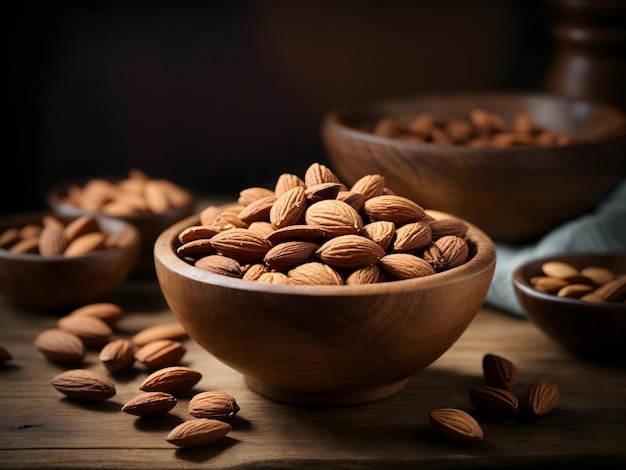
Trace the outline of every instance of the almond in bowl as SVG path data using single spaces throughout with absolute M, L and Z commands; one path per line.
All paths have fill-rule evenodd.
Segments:
M 492 240 L 477 227 L 443 212 L 425 210 L 417 203 L 393 194 L 377 178 L 367 178 L 373 184 L 347 188 L 327 167 L 314 163 L 304 175 L 280 175 L 274 188 L 243 189 L 239 200 L 223 206 L 209 207 L 162 232 L 155 245 L 155 266 L 161 290 L 176 318 L 194 340 L 215 357 L 242 373 L 250 389 L 281 402 L 323 406 L 365 403 L 388 397 L 403 389 L 412 376 L 429 365 L 449 349 L 469 325 L 483 303 L 495 268 L 495 249 Z M 463 227 L 461 243 L 425 237 L 423 225 L 449 219 L 456 231 Z M 258 218 L 240 219 L 241 212 L 249 218 L 253 195 L 276 198 L 272 205 L 259 211 Z M 395 229 L 410 224 L 415 244 L 409 243 L 409 233 L 394 237 Z M 338 191 L 317 191 L 326 183 L 340 184 Z M 272 252 L 282 244 L 290 244 L 281 252 Z M 323 210 L 311 210 L 319 203 Z M 195 239 L 190 233 L 203 234 Z

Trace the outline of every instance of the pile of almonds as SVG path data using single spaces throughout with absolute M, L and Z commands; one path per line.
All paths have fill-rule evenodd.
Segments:
M 389 117 L 383 117 L 372 126 L 364 126 L 364 130 L 381 136 L 393 138 L 408 142 L 421 143 L 430 143 L 449 146 L 454 145 L 478 148 L 493 147 L 545 147 L 564 146 L 573 143 L 570 135 L 560 134 L 538 127 L 527 113 L 521 113 L 517 115 L 512 123 L 508 124 L 502 116 L 482 108 L 477 108 L 470 111 L 466 119 L 454 118 L 445 120 L 437 119 L 433 113 L 428 112 L 422 113 L 413 118 L 407 126 L 403 126 L 395 120 Z
M 87 215 L 77 217 L 66 225 L 54 216 L 47 214 L 42 217 L 41 224 L 29 224 L 22 227 L 12 227 L 7 229 L 0 234 L 0 249 L 5 249 L 13 253 L 27 253 L 38 254 L 42 256 L 54 256 L 77 257 L 96 251 L 114 247 L 118 244 L 117 238 L 102 231 L 96 218 Z
M 68 367 L 51 379 L 52 386 L 67 397 L 78 401 L 104 401 L 116 395 L 116 384 L 112 377 L 129 370 L 138 362 L 142 365 L 147 375 L 138 388 L 140 393 L 120 407 L 123 412 L 140 417 L 156 417 L 165 415 L 176 406 L 181 396 L 189 393 L 203 376 L 199 371 L 179 364 L 186 351 L 182 341 L 189 336 L 178 322 L 150 326 L 129 337 L 115 336 L 115 325 L 123 314 L 122 308 L 114 303 L 102 302 L 85 305 L 58 319 L 56 327 L 45 329 L 34 338 L 34 346 L 50 361 Z M 233 428 L 227 421 L 236 415 L 240 409 L 235 399 L 224 391 L 203 391 L 193 394 L 188 403 L 188 412 L 194 419 L 184 421 L 169 432 L 165 440 L 179 447 L 193 447 L 207 444 L 223 438 Z M 81 367 L 88 349 L 99 351 L 99 360 L 108 371 L 108 375 Z
M 185 229 L 178 236 L 177 255 L 197 267 L 228 276 L 266 283 L 336 285 L 373 283 L 422 277 L 456 267 L 466 262 L 470 249 L 466 239 L 467 225 L 458 219 L 450 218 L 436 220 L 428 215 L 421 206 L 409 199 L 395 194 L 386 187 L 384 176 L 376 174 L 363 176 L 349 188 L 327 167 L 314 162 L 306 171 L 303 178 L 289 173 L 280 174 L 273 188 L 253 187 L 242 190 L 236 203 L 219 206 L 209 205 L 200 214 L 199 224 Z
M 482 365 L 485 384 L 469 390 L 469 399 L 476 411 L 489 418 L 508 419 L 524 411 L 533 419 L 541 418 L 552 411 L 560 398 L 560 391 L 554 382 L 548 377 L 544 377 L 532 383 L 527 387 L 524 398 L 525 410 L 520 408 L 520 401 L 514 391 L 518 378 L 518 371 L 516 365 L 508 359 L 494 354 L 489 353 L 484 355 Z M 428 415 L 430 425 L 438 433 L 449 440 L 460 443 L 469 443 L 481 441 L 484 437 L 483 429 L 475 417 L 460 408 L 447 408 L 432 409 Z
M 568 263 L 560 261 L 548 261 L 541 265 L 542 275 L 533 276 L 529 281 L 535 289 L 564 298 L 573 298 L 591 302 L 626 303 L 626 273 L 618 274 L 606 268 L 595 266 L 587 266 L 580 270 Z
M 61 203 L 77 207 L 85 211 L 101 213 L 112 216 L 127 216 L 141 214 L 160 214 L 172 209 L 187 206 L 192 200 L 190 193 L 169 180 L 149 177 L 139 169 L 131 169 L 127 177 L 116 181 L 99 178 L 90 179 L 84 185 L 72 184 L 60 198 Z

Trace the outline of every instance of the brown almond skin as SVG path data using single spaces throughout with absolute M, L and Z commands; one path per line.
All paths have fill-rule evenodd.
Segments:
M 304 263 L 312 261 L 316 259 L 315 253 L 320 246 L 316 243 L 305 241 L 287 241 L 276 245 L 268 251 L 264 258 L 264 262 L 271 268 L 281 271 L 286 271 Z
M 117 394 L 114 382 L 104 375 L 85 369 L 72 369 L 61 372 L 51 379 L 51 384 L 60 392 L 72 399 L 87 401 L 103 401 Z
M 167 413 L 174 408 L 177 403 L 177 398 L 168 393 L 162 392 L 146 392 L 135 397 L 127 402 L 122 406 L 121 411 L 130 414 L 142 417 L 160 416 Z
M 356 269 L 375 262 L 382 258 L 385 254 L 384 250 L 376 243 L 368 238 L 358 235 L 347 234 L 349 235 L 342 235 L 332 238 L 323 244 L 317 251 L 317 255 L 326 263 L 334 268 L 345 269 Z
M 517 367 L 510 361 L 500 356 L 493 354 L 485 354 L 482 363 L 484 377 L 487 385 L 494 387 L 503 389 L 508 391 L 512 390 L 517 381 L 518 375 Z
M 195 418 L 184 422 L 172 429 L 166 438 L 166 441 L 179 447 L 190 448 L 203 446 L 219 440 L 226 436 L 232 428 L 230 424 L 219 420 L 204 418 Z
M 131 368 L 135 360 L 134 353 L 134 348 L 132 342 L 125 338 L 119 338 L 108 343 L 103 347 L 99 354 L 99 359 L 109 371 L 115 373 L 127 370 Z
M 232 258 L 222 255 L 208 255 L 200 258 L 193 263 L 195 267 L 217 274 L 235 278 L 242 278 L 242 271 L 240 263 Z
M 160 339 L 147 343 L 135 352 L 135 360 L 149 368 L 154 369 L 176 365 L 184 355 L 186 351 L 180 342 L 168 339 Z
M 70 332 L 57 328 L 50 328 L 42 331 L 35 337 L 34 343 L 35 347 L 51 361 L 59 364 L 74 365 L 81 363 L 86 353 L 84 344 L 78 336 Z
M 188 334 L 179 322 L 171 322 L 162 324 L 154 325 L 145 328 L 136 333 L 131 339 L 132 343 L 136 346 L 141 347 L 153 341 L 165 339 L 180 341 L 187 338 Z
M 495 387 L 487 386 L 473 387 L 469 393 L 471 404 L 478 410 L 483 411 L 491 414 L 506 415 L 513 413 L 518 409 L 518 399 L 512 392 Z
M 467 444 L 477 442 L 482 440 L 484 436 L 483 430 L 479 424 L 473 417 L 463 410 L 452 408 L 441 408 L 429 411 L 429 420 L 431 427 L 441 435 L 448 439 L 461 444 Z
M 190 399 L 188 407 L 189 413 L 196 418 L 207 418 L 224 420 L 235 416 L 240 410 L 235 398 L 225 392 L 219 391 L 207 391 L 196 394 Z
M 554 382 L 549 377 L 544 377 L 529 386 L 526 393 L 525 400 L 529 412 L 536 417 L 541 417 L 546 415 L 551 412 L 556 405 L 560 397 L 560 391 Z
M 57 325 L 60 329 L 71 332 L 80 338 L 88 349 L 102 348 L 109 340 L 113 333 L 113 331 L 109 324 L 97 317 L 91 316 L 66 315 L 57 320 Z
M 199 371 L 183 366 L 170 366 L 155 371 L 146 377 L 138 388 L 143 391 L 157 391 L 169 393 L 173 395 L 178 395 L 188 391 L 201 380 L 202 375 Z
M 123 315 L 123 310 L 118 304 L 107 302 L 99 302 L 85 305 L 77 308 L 70 312 L 70 315 L 76 315 L 80 316 L 83 315 L 96 317 L 104 321 L 110 325 L 114 325 L 117 321 L 121 319 Z

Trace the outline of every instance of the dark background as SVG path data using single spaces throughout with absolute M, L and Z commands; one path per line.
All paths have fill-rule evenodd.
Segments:
M 282 171 L 302 175 L 310 162 L 325 162 L 319 131 L 321 117 L 332 108 L 368 100 L 423 92 L 457 90 L 540 90 L 554 46 L 549 30 L 555 14 L 546 2 L 527 0 L 294 0 L 235 1 L 90 1 L 21 2 L 7 18 L 9 37 L 8 89 L 10 116 L 0 181 L 2 214 L 45 207 L 45 190 L 61 180 L 99 175 L 125 175 L 133 166 L 153 177 L 164 177 L 202 193 L 235 193 L 247 186 L 271 184 Z

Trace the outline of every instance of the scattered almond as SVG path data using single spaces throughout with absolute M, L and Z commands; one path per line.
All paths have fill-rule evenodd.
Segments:
M 156 369 L 176 365 L 184 355 L 186 351 L 180 342 L 168 339 L 158 339 L 147 343 L 139 348 L 135 353 L 135 359 L 150 369 Z
M 130 369 L 135 361 L 133 343 L 129 340 L 125 338 L 120 338 L 109 342 L 102 348 L 99 354 L 99 359 L 109 371 L 115 373 Z
M 171 394 L 163 392 L 146 392 L 135 397 L 127 402 L 122 406 L 121 411 L 130 414 L 142 417 L 148 417 L 159 416 L 167 413 L 174 408 L 177 403 L 177 399 Z
M 116 394 L 116 390 L 114 382 L 106 376 L 90 370 L 84 369 L 72 369 L 61 372 L 51 379 L 51 384 L 60 392 L 72 399 L 88 401 L 100 401 L 108 399 Z
M 180 341 L 188 338 L 188 333 L 179 322 L 172 322 L 161 324 L 153 325 L 145 328 L 136 333 L 131 339 L 132 343 L 136 346 L 141 347 L 153 341 L 166 339 Z
M 518 375 L 518 371 L 516 365 L 510 361 L 500 356 L 493 354 L 485 354 L 482 363 L 484 377 L 487 385 L 510 391 L 512 390 L 517 381 Z
M 482 440 L 484 436 L 483 430 L 478 422 L 469 414 L 462 410 L 454 408 L 438 408 L 430 411 L 428 415 L 431 427 L 442 436 L 455 442 L 463 444 L 477 442 Z
M 100 302 L 98 303 L 92 303 L 77 308 L 70 312 L 70 315 L 82 316 L 83 315 L 96 317 L 104 321 L 110 325 L 114 325 L 117 321 L 121 319 L 123 315 L 123 310 L 118 304 L 107 302 Z
M 518 409 L 518 398 L 510 391 L 490 386 L 479 386 L 471 389 L 469 393 L 470 400 L 473 406 L 478 410 L 494 414 L 503 415 L 511 414 Z
M 158 391 L 165 392 L 176 395 L 186 392 L 199 382 L 203 375 L 196 370 L 182 366 L 171 366 L 158 369 L 145 378 L 139 387 L 140 390 L 147 391 Z
M 219 440 L 226 436 L 233 427 L 229 424 L 219 420 L 204 418 L 197 418 L 183 422 L 170 431 L 166 438 L 167 442 L 177 446 L 186 448 L 203 446 Z
M 557 386 L 551 379 L 545 377 L 530 385 L 527 390 L 525 398 L 526 404 L 530 413 L 537 417 L 541 417 L 546 415 L 552 411 L 560 397 L 560 392 Z
M 74 334 L 80 338 L 87 348 L 100 348 L 105 345 L 113 334 L 111 326 L 103 320 L 95 316 L 83 315 L 70 315 L 59 318 L 57 321 L 57 327 L 63 330 Z
M 42 331 L 35 337 L 34 342 L 35 347 L 51 361 L 59 364 L 74 365 L 82 362 L 85 355 L 85 346 L 83 342 L 77 335 L 59 328 L 50 328 Z
M 188 407 L 189 413 L 193 416 L 199 418 L 208 418 L 224 420 L 235 416 L 240 410 L 235 398 L 225 392 L 219 391 L 208 391 L 202 392 L 195 395 L 190 399 Z

